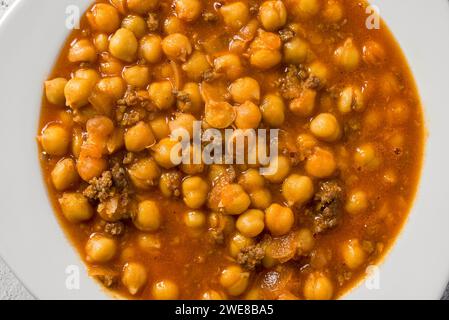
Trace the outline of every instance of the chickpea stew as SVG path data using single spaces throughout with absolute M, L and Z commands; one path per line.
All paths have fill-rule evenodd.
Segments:
M 424 126 L 422 110 L 413 78 L 399 47 L 383 22 L 378 30 L 365 27 L 367 2 L 352 0 L 172 0 L 97 0 L 81 19 L 81 28 L 70 35 L 45 86 L 38 137 L 43 174 L 58 218 L 86 264 L 89 274 L 114 293 L 132 299 L 335 299 L 350 289 L 364 276 L 367 267 L 380 262 L 394 241 L 407 217 L 418 185 L 424 146 Z M 174 164 L 170 155 L 176 141 L 170 137 L 178 127 L 192 133 L 194 121 L 201 121 L 202 128 L 279 129 L 278 154 L 269 165 L 277 168 L 268 174 L 260 174 L 261 164 Z

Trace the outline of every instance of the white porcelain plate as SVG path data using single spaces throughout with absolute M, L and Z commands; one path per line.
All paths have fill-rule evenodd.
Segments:
M 108 298 L 100 287 L 86 275 L 84 266 L 64 235 L 53 214 L 42 180 L 35 140 L 42 93 L 42 83 L 47 77 L 69 31 L 65 26 L 66 10 L 69 5 L 78 5 L 82 13 L 92 0 L 18 0 L 0 23 L 0 254 L 32 294 L 41 299 L 79 299 Z M 449 109 L 447 105 L 449 88 L 449 2 L 445 0 L 377 0 L 375 4 L 400 43 L 415 75 L 425 110 L 429 135 L 426 150 L 425 165 L 417 199 L 408 221 L 396 244 L 380 268 L 378 286 L 361 285 L 350 293 L 346 298 L 369 299 L 440 299 L 449 278 L 449 153 L 447 149 L 449 136 Z M 79 289 L 72 287 L 70 282 L 77 265 L 80 269 L 81 279 Z

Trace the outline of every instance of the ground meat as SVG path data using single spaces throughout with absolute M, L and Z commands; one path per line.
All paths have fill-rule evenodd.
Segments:
M 204 12 L 202 15 L 203 20 L 206 22 L 213 23 L 218 21 L 218 16 L 212 12 Z
M 278 85 L 280 88 L 282 95 L 285 99 L 293 99 L 299 97 L 302 91 L 302 84 L 308 77 L 306 69 L 302 66 L 289 65 L 286 69 L 284 75 L 278 81 Z
M 159 21 L 158 17 L 156 13 L 149 13 L 147 20 L 147 23 L 148 29 L 150 32 L 154 32 L 158 30 L 159 28 Z
M 113 165 L 111 170 L 114 186 L 120 190 L 125 190 L 128 186 L 128 182 L 126 177 L 126 173 L 125 169 L 116 163 L 116 164 Z
M 322 85 L 321 81 L 318 77 L 314 76 L 309 76 L 305 82 L 304 86 L 309 89 L 319 89 Z
M 108 198 L 114 195 L 112 175 L 111 171 L 106 171 L 98 178 L 94 178 L 89 182 L 89 186 L 85 189 L 83 193 L 88 199 L 95 200 L 104 201 Z
M 163 174 L 163 179 L 167 182 L 168 188 L 175 197 L 179 197 L 181 194 L 181 187 L 183 175 L 180 172 L 176 170 L 172 170 Z
M 122 163 L 126 165 L 131 164 L 134 162 L 135 158 L 136 158 L 134 153 L 130 152 L 128 152 L 124 157 Z
M 251 15 L 256 15 L 259 11 L 259 4 L 255 2 L 251 2 L 249 7 L 249 11 Z
M 191 99 L 190 94 L 184 91 L 174 91 L 174 95 L 175 95 L 177 100 L 181 103 L 187 107 L 190 107 L 192 102 Z
M 222 76 L 216 72 L 212 69 L 211 69 L 204 71 L 201 77 L 202 79 L 202 81 L 208 82 L 212 82 Z
M 148 96 L 140 93 L 131 87 L 129 87 L 126 92 L 123 98 L 118 100 L 117 103 L 119 105 L 124 105 L 128 107 L 134 107 L 139 106 L 146 107 L 149 103 L 150 105 L 150 100 Z
M 237 262 L 243 267 L 248 270 L 252 270 L 256 268 L 256 266 L 260 264 L 265 255 L 265 252 L 263 248 L 259 245 L 254 245 L 252 246 L 246 247 L 241 250 L 237 257 Z
M 289 28 L 284 28 L 279 31 L 279 35 L 281 39 L 281 41 L 286 42 L 288 42 L 290 40 L 295 36 L 295 32 Z
M 118 275 L 113 275 L 105 274 L 103 275 L 97 275 L 95 276 L 106 288 L 110 288 L 116 286 L 118 282 Z
M 104 227 L 104 232 L 113 236 L 119 236 L 123 234 L 125 230 L 125 226 L 124 223 L 119 221 L 120 222 L 107 222 Z
M 136 124 L 145 118 L 145 113 L 135 109 L 128 109 L 124 106 L 118 106 L 116 110 L 116 117 L 117 121 L 120 125 L 121 126 L 125 127 L 132 126 Z
M 99 178 L 94 178 L 89 182 L 89 186 L 84 190 L 83 194 L 93 202 L 98 203 L 97 211 L 104 220 L 111 222 L 114 222 L 131 217 L 128 207 L 130 203 L 128 184 L 125 169 L 114 163 L 111 170 L 105 171 L 102 174 Z
M 319 190 L 315 195 L 313 202 L 312 215 L 313 213 L 313 228 L 314 233 L 320 233 L 325 231 L 336 226 L 337 224 L 341 209 L 341 202 L 343 191 L 338 182 L 334 181 L 329 181 L 320 183 Z

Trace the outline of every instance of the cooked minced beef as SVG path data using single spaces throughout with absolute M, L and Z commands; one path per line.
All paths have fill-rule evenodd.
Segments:
M 312 215 L 313 213 L 313 228 L 314 233 L 320 233 L 325 231 L 336 226 L 337 224 L 341 209 L 341 203 L 342 195 L 343 191 L 338 182 L 334 181 L 328 181 L 320 183 L 319 190 L 315 195 L 313 202 Z
M 241 265 L 246 269 L 248 270 L 252 270 L 256 268 L 256 266 L 260 264 L 265 255 L 265 252 L 263 248 L 259 245 L 253 245 L 244 248 L 241 250 L 237 257 L 237 262 Z

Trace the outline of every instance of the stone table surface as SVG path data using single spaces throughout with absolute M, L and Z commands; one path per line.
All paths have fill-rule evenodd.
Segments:
M 35 299 L 15 276 L 0 257 L 0 300 L 24 300 Z M 13 3 L 13 2 L 17 0 L 0 0 L 0 19 L 3 15 Z M 449 300 L 449 287 L 448 287 L 442 299 Z

